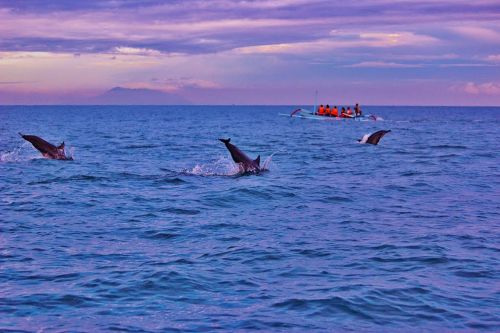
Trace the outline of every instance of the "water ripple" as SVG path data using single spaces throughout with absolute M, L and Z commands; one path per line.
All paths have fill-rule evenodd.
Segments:
M 366 107 L 366 111 L 383 116 L 384 122 L 322 122 L 289 120 L 276 114 L 289 112 L 290 107 L 234 106 L 160 106 L 134 107 L 122 106 L 0 107 L 0 313 L 0 331 L 40 332 L 198 332 L 203 331 L 242 332 L 257 330 L 268 332 L 500 331 L 500 295 L 495 288 L 499 279 L 499 197 L 498 108 L 482 108 L 480 113 L 464 108 Z M 17 131 L 24 128 L 47 138 L 63 138 L 75 148 L 75 161 L 68 163 L 43 159 L 30 145 L 19 141 Z M 242 151 L 269 164 L 269 172 L 242 175 L 224 147 L 217 138 L 230 136 Z M 393 130 L 377 146 L 356 144 L 361 135 L 385 128 Z

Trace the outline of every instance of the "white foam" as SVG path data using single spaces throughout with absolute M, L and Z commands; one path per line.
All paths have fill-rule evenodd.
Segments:
M 64 154 L 67 158 L 75 159 L 74 158 L 74 154 L 75 148 L 71 146 L 69 146 L 69 149 L 65 149 Z
M 15 162 L 20 161 L 22 160 L 21 153 L 21 147 L 17 148 L 16 148 L 12 151 L 7 152 L 3 153 L 0 153 L 0 161 L 3 162 Z
M 36 158 L 40 158 L 39 154 L 37 154 L 36 150 L 32 149 L 31 143 L 25 142 L 20 146 L 15 148 L 11 151 L 5 152 L 0 153 L 0 162 L 15 162 L 26 161 L 31 160 Z
M 208 176 L 232 176 L 246 172 L 239 164 L 235 163 L 227 157 L 220 157 L 216 160 L 205 164 L 196 164 L 193 168 L 189 169 L 185 169 L 181 172 L 191 175 Z M 267 157 L 261 165 L 261 170 L 265 171 L 269 170 L 272 162 L 272 158 L 275 153 L 274 152 L 271 156 Z
M 238 174 L 240 170 L 239 166 L 227 158 L 225 157 L 221 157 L 214 161 L 204 164 L 197 164 L 191 169 L 186 169 L 182 172 L 191 175 L 208 176 L 230 176 Z
M 278 152 L 275 152 L 270 155 L 270 156 L 266 158 L 262 164 L 261 169 L 261 170 L 265 171 L 270 170 L 270 168 L 272 161 L 273 156 Z

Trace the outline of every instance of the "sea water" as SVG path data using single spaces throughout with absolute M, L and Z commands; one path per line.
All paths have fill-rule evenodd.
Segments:
M 0 106 L 0 330 L 96 332 L 103 331 L 155 332 L 172 331 L 279 331 L 283 332 L 346 331 L 500 331 L 500 189 L 500 108 L 420 107 L 364 107 L 363 112 L 377 115 L 385 120 L 372 122 L 301 120 L 283 116 L 299 106 Z M 260 154 L 269 171 L 241 176 L 219 138 L 227 138 L 252 158 Z M 74 161 L 47 160 L 17 133 L 37 135 L 57 145 L 63 140 Z M 392 129 L 376 146 L 356 143 L 363 135 L 382 129 Z

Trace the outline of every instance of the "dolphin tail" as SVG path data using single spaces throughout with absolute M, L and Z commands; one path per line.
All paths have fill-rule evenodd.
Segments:
M 256 159 L 254 161 L 259 167 L 260 165 L 260 155 L 258 155 Z
M 226 139 L 218 139 L 225 144 L 228 144 L 229 143 L 231 139 L 230 138 Z
M 24 135 L 20 132 L 18 132 L 19 135 L 24 138 Z

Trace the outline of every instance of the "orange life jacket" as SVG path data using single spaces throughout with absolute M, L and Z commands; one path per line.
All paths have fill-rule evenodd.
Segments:
M 349 107 L 347 110 L 347 114 L 350 115 L 352 115 L 352 111 Z
M 324 107 L 322 106 L 320 106 L 318 110 L 318 114 L 320 115 L 324 115 L 325 113 Z
M 332 108 L 331 113 L 332 116 L 337 117 L 338 117 L 338 109 L 336 108 Z
M 331 108 L 327 107 L 325 109 L 325 115 L 330 115 L 331 113 L 330 109 Z

